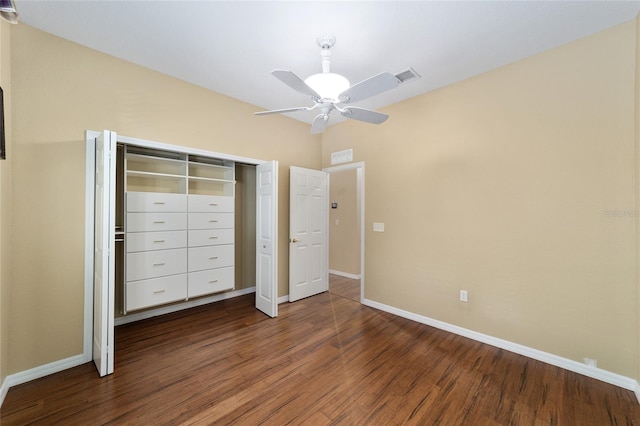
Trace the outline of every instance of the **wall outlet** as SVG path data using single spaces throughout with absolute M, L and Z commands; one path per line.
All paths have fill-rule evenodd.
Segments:
M 596 359 L 586 358 L 587 357 L 583 358 L 584 362 L 587 366 L 596 367 L 597 367 L 597 361 Z
M 468 302 L 468 292 L 465 290 L 460 290 L 459 300 L 463 302 Z

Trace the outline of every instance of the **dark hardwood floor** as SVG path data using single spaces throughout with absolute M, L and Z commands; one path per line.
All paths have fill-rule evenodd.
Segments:
M 279 317 L 272 320 L 253 308 L 253 294 L 117 327 L 115 374 L 100 379 L 91 363 L 11 388 L 0 411 L 0 422 L 3 426 L 35 424 L 92 425 L 104 424 L 183 425 L 274 425 L 297 424 L 391 425 L 398 424 L 437 425 L 640 425 L 640 406 L 632 392 L 496 348 L 360 305 L 349 299 L 329 292 L 299 301 L 280 305 Z
M 335 295 L 337 295 L 360 303 L 360 297 L 361 291 L 360 284 L 360 280 L 346 278 L 338 275 L 330 274 L 329 277 L 329 292 Z

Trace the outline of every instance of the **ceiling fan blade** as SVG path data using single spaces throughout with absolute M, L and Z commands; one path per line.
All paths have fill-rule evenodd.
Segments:
M 275 70 L 271 72 L 274 76 L 293 89 L 309 97 L 316 102 L 320 100 L 320 95 L 316 92 L 294 73 L 290 71 L 284 70 Z
M 311 134 L 320 134 L 326 129 L 329 116 L 326 114 L 318 114 L 314 119 L 311 129 Z
M 254 112 L 254 115 L 264 115 L 282 113 L 294 112 L 298 111 L 309 110 L 313 109 L 313 107 L 297 107 L 293 108 L 290 108 L 273 110 Z
M 351 103 L 359 101 L 397 87 L 399 83 L 398 79 L 393 74 L 386 72 L 384 72 L 357 83 L 346 90 L 339 95 L 339 100 L 344 103 Z
M 341 112 L 342 115 L 347 118 L 361 121 L 376 124 L 380 124 L 385 121 L 386 121 L 389 115 L 359 107 L 345 107 Z

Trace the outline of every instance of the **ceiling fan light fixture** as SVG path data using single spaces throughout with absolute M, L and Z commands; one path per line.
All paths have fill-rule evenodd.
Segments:
M 323 99 L 327 99 L 338 100 L 339 95 L 350 87 L 348 79 L 341 75 L 328 72 L 330 73 L 324 73 L 314 74 L 303 81 L 316 92 Z
M 13 0 L 0 0 L 0 17 L 4 19 L 8 22 L 14 24 L 18 24 L 18 14 Z

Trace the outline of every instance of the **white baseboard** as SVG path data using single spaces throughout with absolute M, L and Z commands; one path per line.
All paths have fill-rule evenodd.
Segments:
M 7 376 L 4 381 L 0 390 L 0 406 L 1 406 L 10 387 L 25 383 L 46 376 L 71 368 L 84 364 L 86 362 L 83 354 L 79 354 L 71 357 L 50 363 L 17 373 Z
M 0 387 L 0 409 L 8 392 L 9 388 L 8 382 L 6 378 L 5 379 Z
M 289 295 L 284 295 L 286 296 L 279 297 L 277 301 L 278 305 L 279 304 L 285 303 L 289 301 Z
M 117 326 L 157 316 L 180 311 L 186 309 L 236 297 L 251 293 L 255 293 L 255 286 L 247 288 L 218 294 L 209 297 L 201 298 L 174 305 L 166 306 L 159 308 L 136 313 L 132 313 L 115 318 L 114 325 Z
M 328 270 L 329 274 L 332 274 L 351 279 L 361 279 L 361 275 L 352 274 L 347 272 L 338 271 L 330 269 Z
M 575 361 L 512 342 L 497 338 L 437 320 L 376 302 L 365 298 L 363 304 L 401 317 L 421 323 L 506 350 L 571 371 L 608 383 L 625 389 L 633 390 L 640 404 L 640 385 L 637 380 Z

